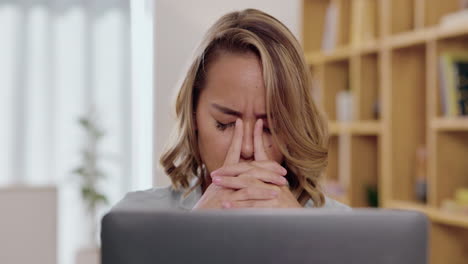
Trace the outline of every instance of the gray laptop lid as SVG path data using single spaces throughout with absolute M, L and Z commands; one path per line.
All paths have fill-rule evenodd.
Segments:
M 101 235 L 102 241 L 102 264 L 199 263 L 209 264 L 220 263 L 329 263 L 418 264 L 427 263 L 427 236 L 428 222 L 426 216 L 420 213 L 404 211 L 374 210 L 330 211 L 320 210 L 264 210 L 196 212 L 164 211 L 153 212 L 133 210 L 129 211 L 112 211 L 103 218 Z

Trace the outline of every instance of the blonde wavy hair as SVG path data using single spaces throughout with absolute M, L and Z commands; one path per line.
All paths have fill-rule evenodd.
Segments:
M 320 184 L 321 173 L 327 165 L 328 149 L 328 134 L 326 121 L 323 114 L 316 106 L 311 95 L 311 77 L 300 44 L 286 26 L 272 16 L 255 9 L 247 9 L 242 11 L 229 13 L 221 17 L 207 32 L 198 50 L 179 91 L 176 102 L 176 115 L 178 122 L 175 140 L 161 157 L 160 162 L 167 174 L 171 178 L 173 188 L 177 189 L 190 187 L 190 180 L 198 178 L 197 184 L 188 190 L 187 194 L 203 183 L 205 170 L 198 148 L 195 115 L 199 95 L 204 85 L 206 70 L 213 61 L 223 53 L 253 53 L 257 55 L 262 65 L 264 83 L 266 88 L 266 104 L 267 120 L 273 139 L 284 157 L 283 165 L 288 171 L 287 177 L 292 193 L 296 195 L 298 202 L 303 205 L 311 198 L 315 207 L 323 207 L 325 200 Z

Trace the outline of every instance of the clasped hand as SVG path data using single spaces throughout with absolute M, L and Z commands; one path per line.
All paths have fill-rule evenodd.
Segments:
M 302 207 L 290 190 L 286 178 L 287 170 L 276 162 L 268 159 L 263 142 L 263 119 L 256 120 L 254 131 L 254 161 L 248 162 L 239 162 L 241 152 L 243 136 L 243 123 L 241 119 L 237 119 L 236 121 L 234 134 L 229 149 L 222 167 L 210 173 L 212 181 L 197 204 L 195 205 L 194 210 L 201 209 L 218 209 L 222 208 L 226 209 L 237 208 L 298 208 Z

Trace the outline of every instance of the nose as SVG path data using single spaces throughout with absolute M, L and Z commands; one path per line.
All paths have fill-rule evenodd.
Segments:
M 242 146 L 241 151 L 241 158 L 244 160 L 253 160 L 254 156 L 253 136 L 255 124 L 255 121 L 245 121 L 244 124 L 244 129 Z

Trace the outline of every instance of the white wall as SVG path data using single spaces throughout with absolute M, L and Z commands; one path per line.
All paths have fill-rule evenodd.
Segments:
M 199 1 L 183 0 L 156 0 L 155 11 L 155 80 L 154 107 L 155 111 L 154 116 L 155 121 L 154 160 L 155 171 L 153 184 L 157 186 L 167 185 L 171 182 L 160 168 L 159 157 L 165 145 L 175 123 L 174 103 L 178 85 L 184 75 L 194 51 L 206 31 L 216 20 L 227 12 L 249 8 L 257 8 L 272 15 L 281 21 L 300 39 L 301 1 L 297 0 L 286 1 L 282 0 L 258 0 L 254 1 L 242 0 L 233 1 L 221 0 L 203 0 Z
M 57 261 L 61 264 L 73 264 L 77 249 L 88 242 L 85 207 L 81 199 L 80 179 L 71 171 L 82 164 L 82 149 L 86 142 L 85 133 L 78 123 L 78 118 L 86 114 L 93 104 L 98 114 L 99 125 L 107 132 L 99 147 L 99 166 L 108 177 L 99 187 L 107 196 L 112 206 L 130 189 L 132 165 L 132 155 L 131 96 L 130 9 L 128 0 L 101 0 L 97 1 L 81 0 L 0 0 L 0 9 L 0 185 L 23 184 L 36 186 L 55 185 L 58 189 Z M 30 208 L 20 207 L 29 213 L 37 204 L 29 204 Z M 17 221 L 17 225 L 12 230 L 19 228 L 23 222 Z M 44 246 L 52 246 L 49 241 L 44 240 Z M 1 243 L 0 256 L 6 248 Z M 24 229 L 30 237 L 35 234 Z M 103 207 L 100 216 L 109 208 Z M 2 210 L 0 223 L 5 218 Z

